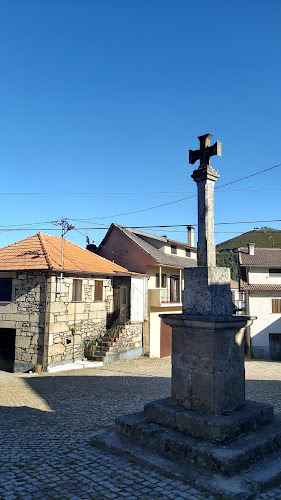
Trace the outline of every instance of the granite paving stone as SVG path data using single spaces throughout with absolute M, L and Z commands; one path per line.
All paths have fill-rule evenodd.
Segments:
M 194 487 L 162 476 L 156 472 L 100 450 L 89 445 L 93 431 L 113 425 L 115 417 L 128 413 L 140 411 L 147 402 L 169 396 L 170 392 L 170 360 L 142 358 L 137 360 L 123 361 L 97 368 L 38 375 L 0 372 L 0 450 L 0 500 L 33 500 L 39 498 L 49 500 L 55 499 L 62 500 L 100 500 L 113 498 L 145 499 L 196 499 L 215 500 L 208 492 L 197 491 Z M 248 399 L 274 403 L 275 413 L 281 413 L 281 364 L 277 362 L 254 361 L 246 361 L 246 389 Z M 276 487 L 269 492 L 259 495 L 258 499 L 281 499 L 281 487 Z

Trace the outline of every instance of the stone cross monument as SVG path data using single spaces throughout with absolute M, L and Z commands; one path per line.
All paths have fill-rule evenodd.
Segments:
M 183 317 L 167 316 L 163 317 L 164 322 L 173 326 L 172 367 L 172 401 L 189 409 L 215 414 L 222 414 L 242 406 L 245 400 L 244 361 L 244 352 L 238 332 L 251 322 L 250 318 L 234 316 L 230 286 L 230 269 L 216 267 L 216 256 L 214 236 L 214 185 L 219 177 L 218 172 L 210 166 L 210 157 L 216 154 L 221 155 L 221 143 L 209 144 L 213 135 L 207 134 L 199 137 L 200 149 L 189 153 L 189 160 L 192 164 L 200 160 L 199 168 L 193 172 L 192 177 L 197 184 L 198 192 L 198 268 L 185 268 L 185 287 L 183 293 Z
M 189 160 L 191 165 L 200 159 L 200 167 L 191 174 L 198 187 L 198 268 L 185 268 L 185 287 L 183 293 L 183 314 L 160 315 L 165 323 L 172 326 L 172 364 L 171 397 L 146 404 L 142 412 L 116 418 L 115 431 L 99 431 L 92 437 L 92 444 L 143 462 L 150 467 L 156 466 L 168 476 L 183 478 L 213 492 L 222 494 L 224 498 L 246 499 L 255 498 L 256 493 L 281 476 L 281 419 L 273 421 L 273 409 L 271 405 L 245 400 L 244 348 L 243 339 L 245 327 L 251 324 L 254 318 L 234 315 L 230 287 L 230 269 L 216 267 L 216 259 L 214 237 L 214 184 L 219 177 L 218 172 L 210 166 L 210 156 L 221 154 L 221 143 L 209 144 L 213 135 L 207 134 L 199 137 L 200 150 L 190 151 Z M 268 457 L 269 465 L 266 470 L 260 462 Z

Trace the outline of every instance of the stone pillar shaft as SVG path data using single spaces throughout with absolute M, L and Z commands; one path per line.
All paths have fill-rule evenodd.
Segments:
M 208 165 L 205 167 L 194 171 L 192 177 L 197 184 L 198 196 L 198 266 L 203 267 L 216 267 L 216 255 L 214 233 L 214 187 L 215 183 L 219 177 L 218 172 Z

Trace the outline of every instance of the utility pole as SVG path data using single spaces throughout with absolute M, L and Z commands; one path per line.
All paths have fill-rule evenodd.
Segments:
M 68 223 L 63 215 L 61 221 L 57 222 L 60 224 L 62 228 L 61 239 L 61 264 L 60 283 L 60 292 L 59 294 L 61 298 L 62 292 L 63 270 L 64 262 L 64 237 L 66 233 L 70 230 L 75 229 L 75 226 L 73 225 L 68 224 Z

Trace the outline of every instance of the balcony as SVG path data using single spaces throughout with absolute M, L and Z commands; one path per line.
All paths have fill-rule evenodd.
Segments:
M 181 305 L 181 301 L 179 296 L 179 292 L 176 292 L 171 294 L 169 290 L 166 289 L 168 288 L 157 288 L 153 289 L 149 289 L 148 291 L 149 299 L 150 306 L 155 307 L 164 307 L 177 305 L 177 306 Z

